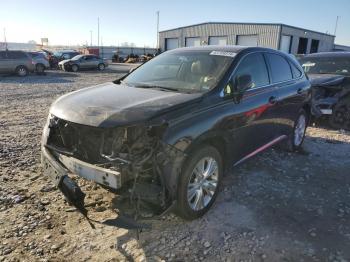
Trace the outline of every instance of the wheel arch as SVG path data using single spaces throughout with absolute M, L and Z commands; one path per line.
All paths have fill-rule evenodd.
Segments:
M 188 147 L 185 152 L 186 155 L 190 155 L 192 151 L 196 150 L 201 147 L 201 146 L 206 145 L 212 146 L 217 149 L 221 156 L 223 161 L 224 171 L 226 168 L 227 164 L 225 160 L 226 159 L 227 159 L 228 154 L 228 150 L 227 146 L 229 142 L 225 140 L 223 136 L 220 136 L 216 134 L 212 134 L 208 133 L 210 134 L 205 134 L 199 137 L 191 143 Z
M 229 152 L 228 143 L 223 136 L 215 132 L 209 132 L 205 133 L 193 140 L 186 139 L 186 145 L 181 152 L 178 156 L 172 159 L 171 163 L 169 163 L 162 168 L 162 173 L 166 175 L 164 175 L 165 183 L 168 190 L 172 199 L 175 200 L 176 196 L 179 179 L 181 173 L 192 152 L 205 145 L 210 145 L 217 149 L 221 156 L 223 162 L 224 174 L 227 169 L 229 161 L 225 161 L 229 158 Z M 174 145 L 171 146 L 174 147 Z

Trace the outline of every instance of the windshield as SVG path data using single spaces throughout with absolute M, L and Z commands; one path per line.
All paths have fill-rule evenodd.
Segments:
M 299 60 L 299 61 L 303 68 L 306 73 L 311 74 L 336 74 L 350 76 L 350 60 L 349 58 L 341 57 L 304 57 Z
M 215 87 L 229 67 L 233 60 L 232 54 L 225 56 L 225 52 L 221 52 L 218 56 L 219 52 L 201 51 L 185 51 L 181 52 L 174 52 L 161 54 L 143 65 L 124 79 L 123 83 L 137 87 L 157 87 L 182 92 L 205 92 Z
M 52 54 L 56 57 L 60 57 L 62 54 L 62 52 L 55 52 Z
M 78 60 L 84 56 L 82 55 L 78 55 L 74 56 L 71 60 Z

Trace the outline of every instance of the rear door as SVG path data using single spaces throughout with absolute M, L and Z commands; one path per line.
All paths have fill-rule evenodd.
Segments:
M 276 122 L 276 126 L 281 134 L 290 134 L 294 126 L 294 122 L 298 115 L 299 111 L 303 105 L 303 101 L 307 99 L 308 90 L 307 81 L 303 81 L 303 74 L 300 69 L 294 63 L 284 56 L 274 53 L 265 53 L 266 59 L 268 63 L 271 75 L 272 82 L 276 89 L 278 98 L 276 104 L 278 121 Z
M 89 61 L 90 65 L 89 64 L 90 68 L 95 69 L 97 68 L 99 63 L 100 63 L 100 59 L 96 56 L 92 55 L 91 57 L 91 61 L 90 62 Z
M 29 59 L 25 54 L 24 52 L 16 51 L 8 51 L 7 54 L 7 65 L 10 72 L 15 72 L 17 67 L 20 65 L 24 65 L 25 66 L 30 70 L 32 69 L 28 66 L 30 66 L 28 63 Z

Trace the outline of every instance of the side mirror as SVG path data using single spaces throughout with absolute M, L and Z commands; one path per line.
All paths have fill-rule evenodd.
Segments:
M 254 83 L 252 79 L 251 75 L 246 74 L 236 77 L 234 81 L 232 81 L 228 84 L 224 90 L 224 94 L 232 97 L 235 104 L 239 104 L 241 100 L 244 92 L 249 89 L 253 87 L 254 87 Z
M 241 93 L 255 86 L 254 85 L 251 75 L 247 74 L 243 75 L 238 76 L 235 80 L 235 83 L 236 91 L 240 93 Z

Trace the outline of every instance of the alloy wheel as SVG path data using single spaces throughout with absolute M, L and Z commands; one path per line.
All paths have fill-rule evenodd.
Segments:
M 187 188 L 187 200 L 189 205 L 192 210 L 197 211 L 204 209 L 209 204 L 212 199 L 214 195 L 218 185 L 219 171 L 218 164 L 214 158 L 210 157 L 205 157 L 200 160 L 195 166 L 190 177 L 189 182 Z
M 294 130 L 294 145 L 296 146 L 300 146 L 303 140 L 305 134 L 306 126 L 306 118 L 304 114 L 301 114 L 298 119 L 297 123 Z
M 20 67 L 17 72 L 18 72 L 18 75 L 21 76 L 26 76 L 27 75 L 27 71 L 24 67 Z

